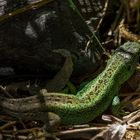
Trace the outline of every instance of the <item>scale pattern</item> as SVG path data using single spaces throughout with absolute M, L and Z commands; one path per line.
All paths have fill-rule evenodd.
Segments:
M 128 42 L 121 46 L 120 46 L 108 61 L 107 65 L 103 72 L 95 79 L 92 80 L 75 95 L 68 95 L 61 93 L 47 93 L 46 90 L 42 90 L 40 94 L 38 95 L 33 96 L 25 98 L 12 99 L 1 97 L 0 98 L 0 105 L 5 111 L 6 109 L 8 114 L 16 117 L 21 116 L 23 116 L 23 119 L 28 119 L 29 115 L 31 119 L 31 113 L 33 118 L 32 117 L 33 120 L 35 116 L 39 116 L 38 113 L 41 112 L 52 112 L 60 116 L 61 119 L 63 124 L 79 124 L 86 123 L 92 120 L 98 116 L 102 113 L 108 108 L 114 97 L 117 94 L 120 87 L 122 83 L 124 83 L 134 72 L 136 68 L 138 61 L 140 53 L 140 44 L 138 43 L 132 42 Z

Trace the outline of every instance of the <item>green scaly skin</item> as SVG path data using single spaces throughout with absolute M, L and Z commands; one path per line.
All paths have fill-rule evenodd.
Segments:
M 0 106 L 10 114 L 8 115 L 12 115 L 16 117 L 20 114 L 22 114 L 24 119 L 28 118 L 28 114 L 30 113 L 35 114 L 31 117 L 37 116 L 35 115 L 36 113 L 39 117 L 39 112 L 52 112 L 60 116 L 61 119 L 63 124 L 79 124 L 86 123 L 92 120 L 101 114 L 107 109 L 118 92 L 119 89 L 122 83 L 124 83 L 134 72 L 135 71 L 138 60 L 140 53 L 140 44 L 133 42 L 127 42 L 119 48 L 117 49 L 115 53 L 108 62 L 106 67 L 104 71 L 94 80 L 90 82 L 81 90 L 75 95 L 68 95 L 61 93 L 48 93 L 44 90 L 38 95 L 25 98 L 12 99 L 1 97 L 0 98 Z

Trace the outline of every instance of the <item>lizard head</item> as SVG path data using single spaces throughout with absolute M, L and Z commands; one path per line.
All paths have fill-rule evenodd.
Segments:
M 124 61 L 125 62 L 123 68 L 124 73 L 125 74 L 121 73 L 122 77 L 122 82 L 124 78 L 124 81 L 130 77 L 134 72 L 136 68 L 136 66 L 139 60 L 140 54 L 140 43 L 132 42 L 128 42 L 119 47 L 116 51 L 117 51 L 117 56 L 118 54 L 120 58 L 121 57 Z
M 132 42 L 128 42 L 118 48 L 117 50 L 118 54 L 122 56 L 124 59 L 127 65 L 128 64 L 132 64 L 132 61 L 134 63 L 138 63 L 138 61 L 140 54 L 140 43 Z

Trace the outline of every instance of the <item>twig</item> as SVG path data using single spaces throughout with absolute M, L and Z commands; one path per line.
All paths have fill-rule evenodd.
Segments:
M 123 121 L 124 120 L 127 122 L 129 119 L 129 123 L 133 121 L 130 119 L 134 117 L 132 116 L 138 116 L 136 115 L 140 113 L 140 109 L 136 111 L 131 113 L 128 115 L 123 117 Z
M 9 91 L 8 93 L 4 87 L 0 85 L 0 89 L 3 93 L 12 98 L 11 94 L 9 94 Z
M 40 7 L 53 1 L 54 0 L 40 0 L 36 2 L 35 2 L 24 7 L 18 9 L 9 13 L 2 16 L 0 16 L 0 21 L 2 21 L 14 16 L 20 14 L 29 10 L 40 8 Z
M 119 31 L 121 36 L 128 40 L 133 41 L 140 42 L 140 36 L 135 34 L 128 30 L 128 28 L 126 28 L 125 24 L 124 26 L 124 20 L 122 20 L 119 26 Z
M 124 97 L 131 96 L 140 95 L 140 92 L 132 92 L 130 93 L 120 93 L 119 96 Z
M 92 139 L 90 140 L 95 140 L 100 137 L 103 137 L 104 134 L 108 132 L 109 128 L 105 130 L 104 130 L 96 135 L 97 136 L 92 137 Z
M 1 131 L 10 127 L 16 124 L 18 122 L 15 121 L 11 121 L 9 122 L 4 125 L 0 127 L 0 131 Z
M 109 2 L 109 0 L 106 0 L 105 5 L 103 9 L 103 15 L 98 24 L 96 28 L 96 32 L 98 32 L 99 29 L 104 17 L 105 17 L 107 10 Z
M 54 134 L 57 136 L 61 136 L 68 135 L 76 133 L 80 133 L 85 132 L 94 131 L 95 129 L 95 131 L 99 130 L 103 130 L 109 127 L 106 127 L 108 126 L 104 127 L 92 127 L 79 129 L 69 130 L 57 132 Z

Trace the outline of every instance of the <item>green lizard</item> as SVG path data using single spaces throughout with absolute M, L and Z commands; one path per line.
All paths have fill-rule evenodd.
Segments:
M 128 42 L 118 48 L 116 51 L 108 61 L 107 65 L 103 72 L 94 80 L 92 80 L 75 95 L 69 95 L 61 93 L 47 93 L 46 90 L 41 90 L 40 94 L 38 95 L 28 97 L 24 98 L 13 99 L 11 98 L 0 97 L 0 107 L 10 115 L 17 117 L 20 115 L 23 119 L 28 119 L 28 117 L 32 118 L 32 119 L 36 118 L 41 119 L 41 115 L 40 113 L 41 111 L 42 115 L 46 113 L 47 112 L 52 112 L 60 116 L 61 120 L 63 124 L 79 124 L 86 123 L 92 120 L 98 116 L 102 113 L 108 108 L 112 101 L 115 96 L 116 96 L 121 85 L 123 83 L 134 73 L 139 58 L 140 52 L 140 44 L 133 42 Z

